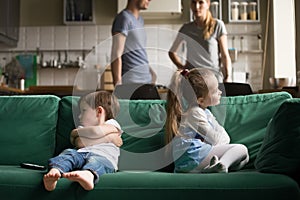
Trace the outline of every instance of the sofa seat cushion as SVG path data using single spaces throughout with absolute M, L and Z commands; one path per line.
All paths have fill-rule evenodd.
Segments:
M 68 200 L 72 200 L 76 199 L 75 196 L 77 188 L 81 186 L 68 180 L 62 179 L 58 182 L 56 190 L 52 192 L 47 192 L 44 188 L 42 179 L 45 171 L 25 169 L 18 166 L 8 165 L 0 165 L 0 189 L 1 199 L 9 199 L 13 200 L 22 199 L 32 199 L 55 200 L 59 199 Z
M 1 115 L 0 124 L 0 151 L 5 153 L 0 154 L 0 164 L 10 165 L 18 165 L 23 162 L 31 162 L 45 165 L 49 157 L 53 156 L 55 145 L 56 130 L 58 114 L 59 98 L 51 95 L 35 95 L 29 96 L 0 96 L 0 111 Z
M 287 176 L 283 175 L 270 174 L 266 174 L 255 172 L 239 172 L 224 174 L 177 174 L 157 172 L 136 172 L 124 171 L 113 174 L 109 174 L 103 175 L 94 190 L 87 192 L 80 188 L 78 194 L 78 199 L 94 199 L 95 196 L 101 197 L 101 199 L 107 199 L 138 200 L 142 199 L 146 200 L 161 199 L 209 199 L 254 200 L 265 200 L 270 199 L 274 200 L 299 199 L 299 189 L 296 182 Z
M 221 103 L 217 106 L 211 108 L 212 112 L 216 117 L 220 124 L 222 124 L 230 136 L 231 140 L 231 143 L 239 143 L 244 144 L 248 148 L 250 159 L 248 164 L 244 167 L 250 169 L 254 169 L 254 162 L 257 156 L 260 146 L 261 146 L 265 136 L 266 130 L 270 120 L 284 101 L 292 98 L 290 94 L 286 92 L 275 92 L 277 93 L 256 94 L 244 96 L 227 97 L 222 99 Z
M 300 117 L 300 99 L 296 98 L 285 101 L 280 107 L 270 122 L 267 129 L 266 135 L 257 157 L 255 161 L 255 167 L 260 171 L 268 173 L 279 173 L 288 175 L 296 179 L 300 185 Z

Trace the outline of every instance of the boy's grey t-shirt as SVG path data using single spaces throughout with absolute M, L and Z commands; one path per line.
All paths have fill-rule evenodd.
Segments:
M 146 33 L 144 27 L 144 20 L 140 15 L 138 19 L 129 11 L 125 9 L 119 13 L 116 17 L 113 23 L 112 29 L 112 33 L 121 33 L 126 36 L 125 48 L 122 57 L 122 84 L 131 83 L 151 83 L 152 79 L 150 71 L 148 59 L 147 54 L 145 49 L 146 45 Z
M 219 48 L 218 41 L 221 36 L 227 34 L 227 30 L 223 21 L 216 19 L 215 30 L 209 39 L 205 40 L 203 36 L 203 29 L 195 24 L 195 22 L 190 22 L 185 24 L 180 28 L 178 37 L 182 37 L 185 41 L 187 46 L 187 60 L 192 66 L 197 67 L 210 68 L 216 72 L 220 72 L 219 59 Z

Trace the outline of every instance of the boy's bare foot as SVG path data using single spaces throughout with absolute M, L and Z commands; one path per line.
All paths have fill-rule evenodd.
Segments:
M 54 168 L 52 168 L 48 173 L 44 175 L 43 180 L 45 189 L 49 191 L 53 191 L 55 189 L 58 179 L 60 179 L 61 175 L 60 171 L 58 169 Z
M 81 170 L 83 171 L 76 171 L 65 173 L 64 172 L 63 177 L 75 182 L 77 182 L 86 190 L 92 190 L 94 187 L 94 176 L 90 171 L 86 170 Z

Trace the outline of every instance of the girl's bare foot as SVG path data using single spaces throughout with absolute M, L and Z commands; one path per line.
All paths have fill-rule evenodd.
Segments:
M 81 170 L 83 171 L 76 171 L 65 173 L 64 172 L 63 177 L 75 182 L 77 182 L 86 190 L 92 190 L 94 187 L 94 176 L 90 171 L 86 170 Z
M 58 169 L 54 168 L 52 168 L 48 173 L 44 175 L 43 180 L 45 189 L 49 191 L 53 191 L 55 189 L 58 179 L 60 179 L 61 175 L 60 171 Z

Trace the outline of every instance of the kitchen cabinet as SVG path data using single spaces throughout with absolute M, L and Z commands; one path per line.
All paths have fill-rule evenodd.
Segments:
M 19 31 L 20 11 L 20 0 L 1 0 L 0 3 L 0 43 L 10 46 L 16 46 L 18 41 L 19 35 Z
M 94 9 L 95 5 L 95 1 L 93 0 L 64 0 L 63 8 L 64 20 L 64 24 L 69 25 L 76 25 L 91 24 L 95 24 L 95 11 Z
M 231 23 L 256 23 L 260 22 L 260 4 L 259 0 L 228 0 L 228 22 Z
M 141 15 L 142 15 L 144 19 L 156 19 L 154 20 L 161 19 L 180 19 L 183 13 L 182 12 L 182 4 L 184 0 L 151 0 L 148 9 L 144 10 L 141 10 Z M 118 6 L 117 11 L 118 13 L 122 11 L 126 6 L 128 1 L 124 0 L 118 0 Z

